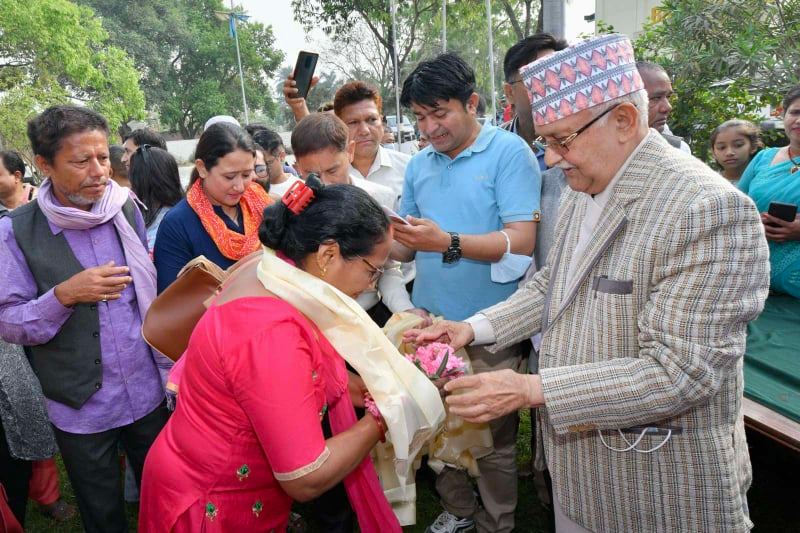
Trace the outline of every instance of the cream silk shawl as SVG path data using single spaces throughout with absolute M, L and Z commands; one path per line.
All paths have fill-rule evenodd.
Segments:
M 291 265 L 277 257 L 272 249 L 264 248 L 264 253 L 257 269 L 257 276 L 266 289 L 293 306 L 316 324 L 336 350 L 361 376 L 384 417 L 387 428 L 387 438 L 393 446 L 395 469 L 402 485 L 408 485 L 407 473 L 412 471 L 412 462 L 424 445 L 432 439 L 445 417 L 445 411 L 437 388 L 426 376 L 400 354 L 397 349 L 355 301 L 326 282 Z

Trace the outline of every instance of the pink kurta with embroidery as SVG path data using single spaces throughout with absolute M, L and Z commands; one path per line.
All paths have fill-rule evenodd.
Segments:
M 320 421 L 328 405 L 337 402 L 348 387 L 345 363 L 328 342 L 296 309 L 281 300 L 267 297 L 247 297 L 210 308 L 195 328 L 186 352 L 177 409 L 147 455 L 143 479 L 139 526 L 141 532 L 168 531 L 282 531 L 286 526 L 292 501 L 277 481 L 296 478 L 318 467 L 328 456 Z

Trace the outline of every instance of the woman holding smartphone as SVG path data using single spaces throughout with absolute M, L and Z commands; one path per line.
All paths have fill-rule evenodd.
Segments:
M 800 84 L 789 90 L 783 100 L 784 113 L 783 118 L 785 131 L 789 141 L 789 145 L 781 148 L 768 148 L 758 153 L 745 170 L 738 185 L 741 190 L 753 199 L 762 215 L 766 237 L 769 241 L 771 270 L 771 289 L 800 299 L 800 218 L 795 214 L 794 220 L 784 220 L 769 213 L 771 202 L 800 205 Z

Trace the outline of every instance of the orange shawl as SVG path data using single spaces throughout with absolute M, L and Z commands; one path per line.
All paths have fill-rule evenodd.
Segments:
M 258 237 L 258 228 L 263 218 L 263 212 L 266 207 L 274 202 L 268 195 L 261 186 L 252 181 L 246 189 L 240 201 L 244 234 L 230 230 L 214 210 L 212 205 L 202 187 L 202 180 L 198 179 L 189 189 L 186 197 L 188 203 L 199 217 L 204 228 L 208 233 L 222 254 L 229 259 L 238 260 L 259 249 L 261 244 Z

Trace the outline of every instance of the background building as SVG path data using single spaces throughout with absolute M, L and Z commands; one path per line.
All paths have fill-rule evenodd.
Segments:
M 573 40 L 584 34 L 593 34 L 595 30 L 595 22 L 599 21 L 612 26 L 616 31 L 634 38 L 640 33 L 645 23 L 658 17 L 658 7 L 663 0 L 544 0 L 544 21 L 545 31 L 550 31 L 556 34 L 562 34 L 569 40 Z

